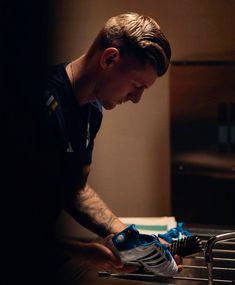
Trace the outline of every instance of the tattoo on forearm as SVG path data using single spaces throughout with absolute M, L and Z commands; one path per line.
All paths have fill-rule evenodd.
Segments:
M 94 190 L 87 185 L 85 188 L 77 192 L 76 198 L 74 204 L 73 214 L 74 218 L 84 225 L 97 233 L 102 236 L 105 236 L 110 233 L 113 224 L 117 218 L 100 198 Z

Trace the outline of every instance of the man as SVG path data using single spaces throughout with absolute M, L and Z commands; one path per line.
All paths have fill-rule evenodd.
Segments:
M 46 154 L 46 167 L 42 171 L 47 174 L 48 188 L 51 193 L 43 193 L 42 198 L 42 218 L 48 225 L 64 208 L 77 222 L 101 236 L 105 238 L 104 243 L 84 243 L 64 240 L 60 243 L 64 246 L 65 252 L 71 252 L 77 259 L 77 265 L 97 270 L 101 270 L 129 272 L 134 269 L 123 265 L 122 261 L 105 245 L 112 235 L 122 230 L 126 227 L 105 204 L 102 200 L 87 183 L 87 178 L 89 174 L 95 136 L 100 128 L 102 117 L 102 107 L 108 110 L 128 101 L 135 103 L 139 102 L 145 89 L 151 87 L 158 77 L 162 76 L 167 70 L 169 64 L 171 53 L 170 45 L 155 21 L 149 17 L 132 13 L 118 15 L 108 20 L 87 52 L 77 59 L 71 62 L 53 67 L 48 74 L 48 81 L 45 93 L 45 112 L 41 118 L 46 130 L 42 130 L 43 136 L 41 146 Z M 48 204 L 45 203 L 45 195 L 50 198 Z

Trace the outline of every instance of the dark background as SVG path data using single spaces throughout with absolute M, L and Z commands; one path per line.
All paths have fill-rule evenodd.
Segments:
M 53 1 L 7 1 L 1 1 L 1 85 L 1 195 L 1 236 L 3 248 L 1 252 L 2 260 L 2 269 L 1 284 L 45 284 L 49 283 L 49 278 L 46 278 L 48 268 L 47 259 L 44 255 L 47 238 L 41 229 L 38 209 L 40 209 L 41 189 L 47 184 L 42 172 L 42 162 L 40 158 L 40 139 L 42 135 L 38 117 L 43 106 L 41 95 L 47 62 L 52 48 L 50 41 L 50 31 L 53 21 L 52 8 L 54 4 Z

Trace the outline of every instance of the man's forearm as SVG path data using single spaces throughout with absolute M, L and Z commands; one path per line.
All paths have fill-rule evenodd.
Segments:
M 82 225 L 103 237 L 107 236 L 108 234 L 120 232 L 126 226 L 112 212 L 104 202 L 98 195 L 90 186 L 86 185 L 85 187 L 77 192 L 72 202 L 72 206 L 69 206 L 66 210 Z

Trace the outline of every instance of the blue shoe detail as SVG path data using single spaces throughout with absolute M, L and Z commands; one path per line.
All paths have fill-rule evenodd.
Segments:
M 119 233 L 115 235 L 112 239 L 113 243 L 117 249 L 119 251 L 128 250 L 136 247 L 140 245 L 141 244 L 139 238 L 139 232 L 134 224 L 132 224 Z
M 183 226 L 184 224 L 182 222 L 178 222 L 180 223 L 177 223 L 177 227 L 170 229 L 167 233 L 163 234 L 160 234 L 157 236 L 163 239 L 169 243 L 173 243 L 172 242 L 183 237 L 187 237 L 191 236 L 191 233 L 189 231 L 184 229 Z
M 140 234 L 138 230 L 134 224 L 132 224 L 119 233 L 115 235 L 112 239 L 114 245 L 118 251 L 123 251 L 132 249 L 141 246 L 146 246 L 146 247 L 152 244 L 156 245 L 158 247 L 163 249 L 166 253 L 167 259 L 171 261 L 171 255 L 168 249 L 168 246 L 161 244 L 157 236 L 154 235 Z

